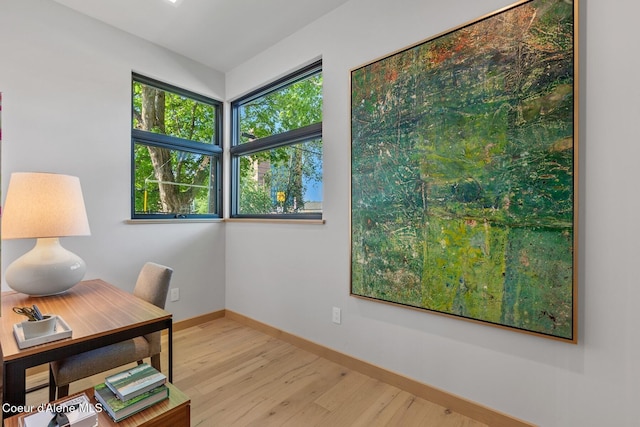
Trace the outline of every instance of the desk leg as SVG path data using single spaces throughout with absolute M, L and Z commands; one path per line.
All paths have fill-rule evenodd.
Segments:
M 13 366 L 10 364 L 3 364 L 3 394 L 2 399 L 3 403 L 2 410 L 2 419 L 6 418 L 22 411 L 20 406 L 24 406 L 26 401 L 26 373 L 25 369 L 18 366 Z
M 172 324 L 172 320 L 169 324 L 168 331 L 168 362 L 169 382 L 173 382 L 173 345 Z

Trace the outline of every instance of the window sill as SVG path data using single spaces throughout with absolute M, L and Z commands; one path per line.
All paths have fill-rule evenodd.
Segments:
M 187 223 L 209 223 L 224 222 L 224 219 L 220 218 L 205 218 L 201 219 L 193 218 L 172 218 L 170 219 L 130 219 L 124 220 L 124 224 L 164 224 Z
M 325 219 L 280 219 L 258 218 L 227 218 L 223 221 L 227 222 L 240 223 L 265 223 L 280 224 L 321 225 L 325 224 Z
M 217 223 L 221 222 L 242 223 L 261 223 L 284 224 L 317 225 L 324 225 L 326 221 L 325 219 L 280 219 L 258 218 L 207 218 L 203 219 L 189 218 L 182 219 L 178 218 L 176 219 L 129 219 L 122 221 L 126 224 L 134 225 L 139 224 L 164 224 L 187 223 Z

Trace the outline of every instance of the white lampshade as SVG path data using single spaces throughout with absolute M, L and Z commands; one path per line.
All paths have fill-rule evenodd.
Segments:
M 73 176 L 48 173 L 12 173 L 2 215 L 2 239 L 13 239 L 76 236 L 91 235 L 81 188 L 79 178 Z
M 5 277 L 9 286 L 17 291 L 32 295 L 49 295 L 63 292 L 81 281 L 87 268 L 83 260 L 60 246 L 58 237 L 91 235 L 79 179 L 73 176 L 48 173 L 12 173 L 2 214 L 2 239 L 38 238 L 36 245 L 32 250 L 15 261 L 6 270 Z

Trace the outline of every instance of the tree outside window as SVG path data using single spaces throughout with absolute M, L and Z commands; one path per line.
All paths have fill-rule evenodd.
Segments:
M 174 218 L 219 217 L 221 213 L 220 195 L 221 191 L 221 102 L 138 75 L 134 73 L 132 91 L 132 218 Z
M 231 150 L 233 180 L 231 213 L 233 217 L 303 218 L 314 219 L 322 218 L 322 85 L 321 62 L 317 62 L 232 103 L 233 143 Z

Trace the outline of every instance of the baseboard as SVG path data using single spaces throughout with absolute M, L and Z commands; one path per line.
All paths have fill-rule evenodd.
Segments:
M 173 323 L 173 332 L 179 331 L 210 321 L 225 317 L 225 309 L 213 312 L 174 322 Z M 164 329 L 163 332 L 167 332 Z
M 334 362 L 399 388 L 429 401 L 440 405 L 492 427 L 534 427 L 534 424 L 521 420 L 464 398 L 417 381 L 340 352 L 278 329 L 235 312 L 225 309 L 225 317 L 262 332 Z

